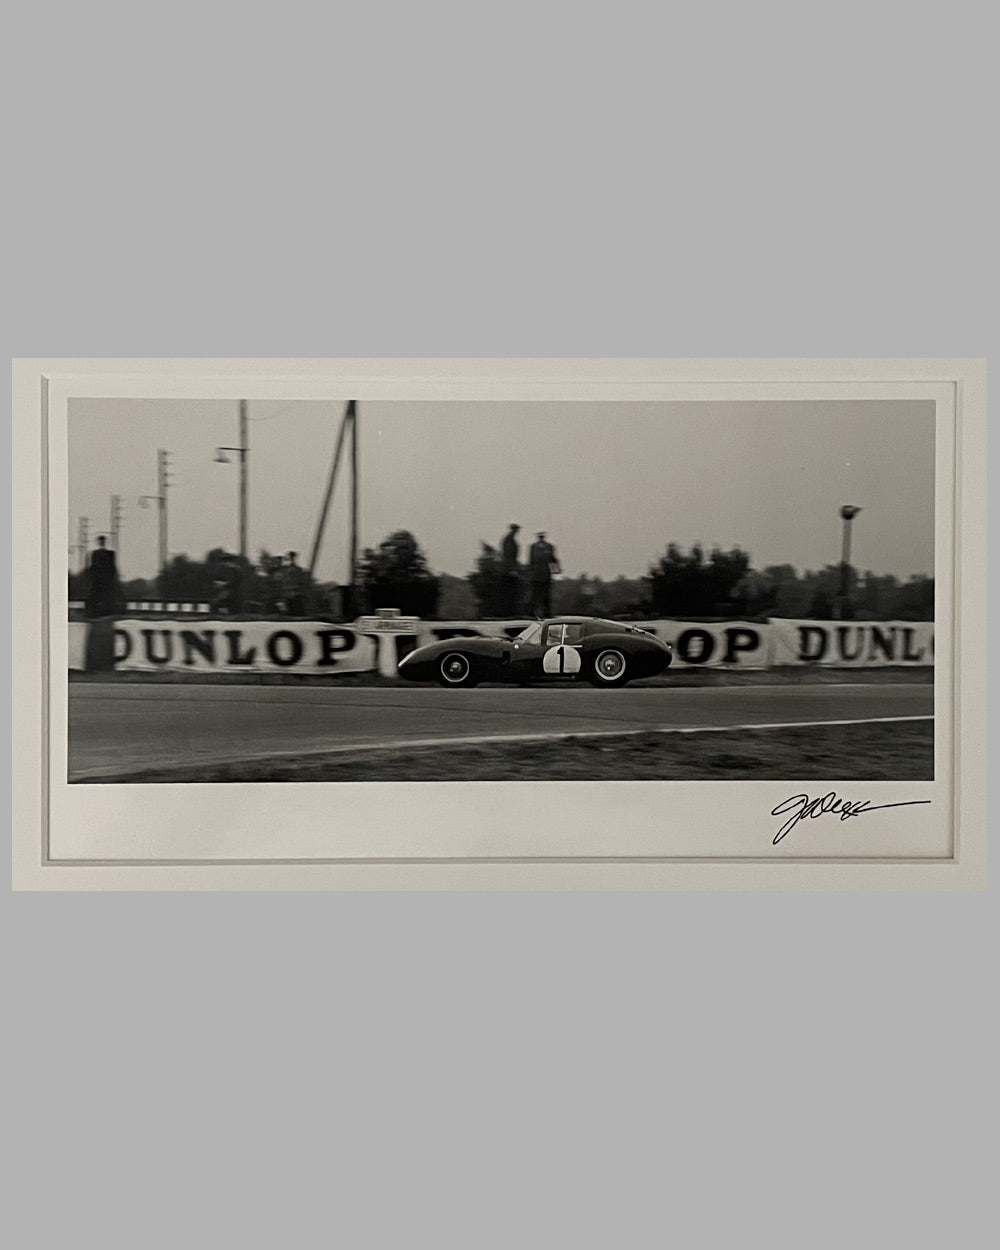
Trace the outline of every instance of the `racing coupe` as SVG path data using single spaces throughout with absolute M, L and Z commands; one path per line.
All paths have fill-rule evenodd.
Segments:
M 669 666 L 673 657 L 670 645 L 635 625 L 581 616 L 561 616 L 531 624 L 515 637 L 467 637 L 447 639 L 417 648 L 399 661 L 398 672 L 403 679 L 425 682 L 435 681 L 446 687 L 470 687 L 484 681 L 527 685 L 536 680 L 586 681 L 599 688 L 622 687 L 632 680 L 656 676 Z

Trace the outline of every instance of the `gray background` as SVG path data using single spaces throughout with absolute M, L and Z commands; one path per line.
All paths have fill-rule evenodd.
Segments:
M 13 1239 L 19 1246 L 375 1246 L 732 1245 L 760 1238 L 775 1247 L 985 1245 L 987 1085 L 995 1080 L 995 898 L 984 896 L 308 896 L 7 895 L 4 927 Z M 995 337 L 991 114 L 996 105 L 982 5 L 916 12 L 909 6 L 726 6 L 684 14 L 626 3 L 588 16 L 572 7 L 426 5 L 388 10 L 287 6 L 256 19 L 241 7 L 151 12 L 95 6 L 61 14 L 18 6 L 5 89 L 14 118 L 4 335 L 11 356 L 988 355 Z

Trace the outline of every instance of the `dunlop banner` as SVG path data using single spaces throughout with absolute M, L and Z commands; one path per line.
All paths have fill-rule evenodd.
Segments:
M 843 667 L 875 667 L 892 665 L 927 666 L 934 664 L 934 624 L 930 622 L 836 622 L 775 619 L 768 625 L 772 638 L 771 662 L 774 666 L 793 665 L 823 665 Z
M 532 622 L 521 618 L 502 621 L 399 621 L 392 630 L 371 631 L 319 621 L 242 621 L 231 618 L 159 620 L 129 618 L 113 623 L 114 669 L 122 671 L 349 673 L 375 670 L 393 677 L 397 660 L 415 646 L 450 638 L 490 636 L 513 637 Z M 687 622 L 662 619 L 635 623 L 673 646 L 673 667 L 760 669 L 790 665 L 820 665 L 833 667 L 932 666 L 934 662 L 934 624 L 919 622 L 843 622 L 773 619 L 767 622 Z M 111 668 L 111 623 L 73 623 L 70 630 L 70 668 L 102 669 Z M 109 635 L 98 649 L 94 631 L 105 627 Z
M 695 623 L 666 620 L 636 622 L 643 629 L 649 631 L 673 646 L 672 667 L 733 667 L 757 669 L 769 667 L 769 624 L 734 621 L 721 623 Z
M 114 668 L 118 671 L 172 671 L 234 673 L 282 672 L 308 674 L 340 673 L 370 671 L 376 667 L 376 641 L 349 628 L 318 621 L 281 623 L 277 621 L 244 621 L 224 619 L 189 621 L 125 619 L 116 622 L 114 630 Z

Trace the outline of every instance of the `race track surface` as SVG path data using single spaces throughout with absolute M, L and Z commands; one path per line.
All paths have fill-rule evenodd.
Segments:
M 186 685 L 119 685 L 71 684 L 69 690 L 68 780 L 123 778 L 129 770 L 286 757 L 365 747 L 591 733 L 821 723 L 933 715 L 933 686 L 893 684 L 689 688 L 649 687 L 601 690 L 575 685 L 525 689 L 492 687 L 458 690 L 418 687 L 376 688 Z

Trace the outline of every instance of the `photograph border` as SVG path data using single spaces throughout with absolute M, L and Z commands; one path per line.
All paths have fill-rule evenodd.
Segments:
M 985 887 L 986 833 L 986 366 L 979 360 L 377 360 L 35 360 L 14 361 L 13 452 L 13 688 L 15 716 L 12 879 L 15 889 L 348 889 L 353 890 L 980 889 Z M 467 386 L 476 398 L 518 398 L 511 392 L 522 384 L 534 397 L 586 399 L 588 387 L 691 386 L 693 399 L 705 385 L 920 383 L 954 387 L 955 424 L 953 788 L 954 857 L 936 861 L 868 861 L 652 860 L 647 858 L 456 860 L 406 858 L 353 861 L 51 862 L 45 854 L 49 759 L 45 748 L 50 690 L 46 665 L 46 523 L 48 512 L 46 413 L 50 387 L 69 388 L 75 379 L 110 378 L 121 384 L 166 376 L 230 388 L 237 379 L 314 380 L 319 386 L 390 385 L 420 397 L 420 388 Z

